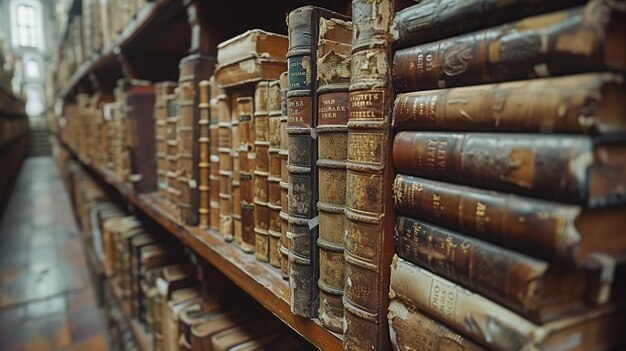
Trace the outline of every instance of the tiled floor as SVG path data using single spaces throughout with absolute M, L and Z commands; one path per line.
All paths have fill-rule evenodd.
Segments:
M 70 200 L 54 162 L 51 157 L 34 157 L 27 159 L 23 165 L 5 211 L 0 221 L 0 350 L 94 350 L 107 350 L 103 325 L 89 280 L 82 244 L 71 210 Z

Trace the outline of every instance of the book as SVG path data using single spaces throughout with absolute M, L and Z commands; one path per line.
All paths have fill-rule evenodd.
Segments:
M 390 115 L 394 96 L 390 80 L 390 28 L 394 11 L 393 3 L 382 0 L 369 1 L 356 0 L 352 2 L 353 31 L 348 113 L 348 142 L 346 188 L 346 207 L 344 213 L 346 218 L 344 255 L 345 259 L 344 314 L 344 349 L 367 349 L 386 350 L 391 348 L 386 314 L 389 298 L 389 266 L 393 252 L 393 229 L 395 218 L 391 196 L 391 187 L 394 172 L 391 163 L 391 148 Z
M 319 215 L 319 236 L 317 242 L 319 249 L 319 260 L 320 270 L 318 283 L 320 292 L 319 318 L 323 326 L 337 333 L 343 333 L 344 244 L 344 235 L 345 221 L 344 212 L 346 197 L 346 164 L 348 141 L 347 129 L 348 113 L 348 91 L 350 80 L 350 67 L 351 41 L 344 43 L 325 39 L 334 36 L 336 31 L 351 31 L 353 23 L 335 19 L 320 18 L 320 30 L 317 45 L 317 85 L 318 111 L 316 132 L 318 136 L 318 159 L 316 163 L 318 170 L 319 190 L 317 207 Z
M 390 296 L 400 298 L 413 304 L 457 332 L 490 349 L 508 350 L 533 349 L 548 349 L 558 346 L 568 345 L 568 350 L 609 349 L 625 343 L 626 339 L 621 326 L 626 316 L 624 307 L 617 308 L 610 306 L 595 309 L 540 325 L 535 324 L 490 300 L 461 287 L 437 275 L 394 256 L 391 271 L 391 285 Z
M 566 133 L 579 133 L 596 134 L 626 132 L 626 121 L 623 117 L 626 113 L 626 103 L 622 97 L 625 92 L 622 75 L 608 72 L 601 73 L 588 73 L 565 76 L 452 88 L 407 93 L 398 95 L 394 104 L 393 117 L 393 126 L 395 130 L 407 130 L 424 131 L 428 130 Z
M 287 126 L 288 122 L 287 109 L 288 73 L 289 72 L 283 72 L 280 77 L 281 101 L 280 134 L 280 147 L 279 151 L 281 170 L 281 176 L 279 184 L 281 192 L 281 211 L 279 215 L 281 222 L 281 235 L 279 251 L 281 255 L 281 271 L 284 279 L 288 279 L 289 275 L 289 259 L 288 257 L 290 245 L 289 220 L 288 209 L 288 190 L 289 186 L 288 179 L 289 174 L 287 169 L 288 159 L 288 139 Z
M 195 325 L 191 328 L 192 338 L 192 350 L 213 350 L 212 341 L 213 336 L 217 335 L 221 332 L 246 323 L 254 319 L 260 317 L 253 311 L 241 309 L 235 309 L 237 310 L 222 311 L 217 317 Z
M 198 175 L 197 179 L 198 187 L 198 224 L 200 228 L 207 229 L 210 223 L 210 176 L 211 170 L 210 151 L 210 114 L 211 112 L 209 99 L 210 91 L 210 82 L 207 80 L 203 80 L 198 83 L 199 91 L 198 107 L 199 113 L 198 126 L 199 130 L 198 147 Z
M 210 133 L 210 172 L 209 181 L 210 203 L 210 229 L 216 232 L 220 232 L 220 200 L 219 195 L 220 189 L 220 177 L 219 173 L 220 167 L 219 141 L 220 137 L 219 118 L 219 96 L 223 95 L 224 91 L 218 87 L 213 75 L 210 80 L 210 121 L 209 125 Z
M 260 81 L 271 80 L 277 77 L 284 71 L 286 67 L 284 59 L 268 59 L 261 57 L 250 57 L 240 61 L 231 63 L 223 66 L 220 64 L 216 70 L 215 77 L 220 86 L 226 88 L 239 85 L 255 83 Z
M 397 92 L 403 92 L 535 78 L 602 70 L 626 70 L 626 43 L 622 40 L 626 22 L 626 9 L 612 0 L 592 0 L 584 6 L 531 17 L 515 22 L 396 51 L 393 60 L 393 81 Z
M 288 38 L 284 35 L 268 32 L 258 29 L 253 29 L 239 35 L 221 43 L 217 47 L 217 62 L 221 65 L 227 65 L 235 62 L 239 62 L 250 57 L 259 57 L 285 61 L 285 57 L 288 46 Z
M 240 204 L 242 228 L 242 234 L 240 246 L 243 251 L 247 253 L 254 253 L 255 249 L 254 214 L 254 178 L 255 160 L 254 137 L 254 129 L 253 110 L 254 108 L 253 97 L 240 97 L 238 100 L 240 137 L 239 153 L 240 171 L 240 185 L 241 197 Z
M 231 152 L 232 142 L 231 126 L 230 103 L 229 97 L 225 92 L 218 97 L 218 104 L 219 150 L 219 202 L 220 208 L 219 212 L 220 222 L 220 227 L 219 232 L 226 241 L 233 241 L 232 206 L 232 156 Z
M 179 115 L 179 108 L 177 96 L 179 90 L 177 87 L 174 94 L 167 96 L 166 101 L 168 111 L 167 124 L 168 131 L 167 150 L 168 171 L 166 172 L 167 177 L 168 196 L 167 198 L 176 210 L 179 201 L 178 200 L 180 194 L 178 178 L 179 171 L 178 167 L 179 151 L 178 131 Z
M 275 332 L 277 331 L 279 327 L 276 322 L 270 319 L 261 318 L 256 320 L 245 323 L 223 331 L 215 335 L 211 338 L 212 350 L 219 351 L 226 351 L 231 350 L 239 345 Z
M 269 263 L 273 266 L 279 268 L 281 256 L 279 250 L 281 235 L 281 221 L 280 217 L 281 207 L 281 190 L 280 186 L 281 176 L 280 136 L 281 102 L 281 89 L 279 80 L 274 80 L 269 82 L 268 93 L 268 137 L 269 141 L 268 156 L 269 165 L 268 182 L 268 237 L 269 235 L 268 249 Z
M 418 218 L 454 230 L 555 263 L 566 265 L 579 265 L 591 259 L 595 253 L 617 254 L 626 250 L 621 228 L 626 227 L 626 206 L 588 210 L 574 205 L 553 202 L 510 194 L 399 174 L 395 179 L 393 186 L 393 201 L 398 214 Z M 602 235 L 598 235 L 598 228 L 602 226 Z
M 166 81 L 155 83 L 155 104 L 154 108 L 155 128 L 156 155 L 157 163 L 157 186 L 160 195 L 165 198 L 167 197 L 167 113 L 166 96 L 173 94 L 176 84 L 175 82 Z M 104 109 L 103 114 L 108 115 L 110 120 L 112 114 L 111 109 L 114 104 L 108 104 L 110 107 Z M 112 134 L 109 132 L 102 135 Z
M 233 230 L 233 237 L 236 245 L 241 247 L 242 243 L 242 220 L 241 197 L 241 180 L 240 157 L 241 136 L 240 131 L 240 119 L 241 113 L 239 110 L 240 105 L 238 101 L 240 97 L 251 95 L 253 93 L 246 89 L 237 88 L 228 90 L 231 106 L 230 110 L 231 112 L 231 147 L 232 169 L 232 189 L 231 187 L 232 199 L 231 203 Z
M 626 179 L 626 165 L 622 162 L 626 149 L 626 143 L 623 135 L 601 137 L 518 134 L 413 132 L 399 132 L 395 138 L 393 148 L 393 159 L 397 172 L 485 188 L 577 204 L 592 208 L 623 204 L 625 199 Z
M 269 210 L 268 206 L 269 194 L 269 186 L 268 182 L 269 172 L 269 114 L 268 105 L 269 85 L 269 81 L 262 81 L 256 84 L 254 99 L 254 149 L 255 153 L 254 186 L 254 216 L 255 224 L 254 228 L 255 238 L 255 256 L 259 261 L 269 262 Z

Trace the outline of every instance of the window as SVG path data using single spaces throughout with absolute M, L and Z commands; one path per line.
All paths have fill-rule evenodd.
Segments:
M 18 42 L 20 46 L 31 47 L 38 47 L 37 23 L 36 18 L 37 18 L 35 9 L 33 6 L 23 5 L 19 5 L 17 8 L 17 30 Z
M 34 59 L 30 59 L 26 61 L 25 69 L 26 77 L 29 79 L 38 79 L 40 75 L 40 73 L 39 64 Z

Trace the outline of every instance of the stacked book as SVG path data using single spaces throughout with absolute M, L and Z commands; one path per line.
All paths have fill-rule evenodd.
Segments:
M 622 5 L 612 1 L 593 0 L 581 6 L 579 1 L 509 1 L 505 6 L 467 6 L 440 1 L 424 1 L 397 12 L 394 19 L 393 85 L 398 93 L 392 113 L 395 136 L 391 153 L 396 172 L 392 194 L 397 215 L 388 317 L 392 345 L 397 349 L 410 350 L 424 345 L 454 345 L 463 349 L 544 349 L 575 350 L 620 348 L 626 343 L 623 327 L 626 320 L 625 289 L 626 236 L 621 228 L 626 224 L 626 127 L 623 76 L 626 67 L 624 34 L 626 14 Z

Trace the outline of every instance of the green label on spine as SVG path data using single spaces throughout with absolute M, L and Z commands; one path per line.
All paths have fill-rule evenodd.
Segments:
M 312 80 L 311 73 L 311 65 L 309 56 L 303 55 L 305 56 L 297 56 L 288 58 L 288 82 L 289 90 L 303 90 L 310 89 Z

